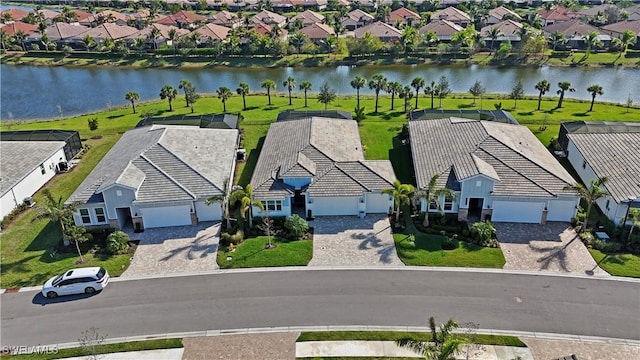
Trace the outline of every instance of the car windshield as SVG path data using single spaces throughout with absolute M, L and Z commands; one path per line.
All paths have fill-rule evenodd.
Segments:
M 64 274 L 61 274 L 54 278 L 54 281 L 53 279 L 52 285 L 54 285 L 54 286 L 58 284 L 62 279 Z
M 98 279 L 102 279 L 105 275 L 106 271 L 104 268 L 100 268 L 96 276 L 97 276 Z

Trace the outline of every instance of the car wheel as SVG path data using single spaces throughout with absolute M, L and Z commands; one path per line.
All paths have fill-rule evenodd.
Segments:
M 85 293 L 87 294 L 91 294 L 95 292 L 95 289 L 92 287 L 89 287 L 85 288 Z
M 59 295 L 56 292 L 52 291 L 51 291 L 47 293 L 47 298 L 55 298 Z

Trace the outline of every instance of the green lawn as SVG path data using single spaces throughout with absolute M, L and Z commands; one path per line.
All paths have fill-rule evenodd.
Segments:
M 165 349 L 182 348 L 183 346 L 181 339 L 158 339 L 156 340 L 150 340 L 98 345 L 95 351 L 94 355 L 124 352 Z M 67 349 L 59 349 L 57 353 L 53 354 L 32 354 L 16 355 L 10 356 L 11 359 L 22 360 L 40 360 L 59 359 L 64 358 L 90 356 L 92 354 L 80 348 L 69 348 Z
M 269 239 L 265 236 L 254 237 L 247 239 L 236 247 L 235 252 L 230 252 L 227 247 L 221 246 L 217 254 L 217 261 L 221 269 L 236 268 L 268 267 L 289 266 L 306 266 L 312 258 L 313 248 L 312 241 L 308 240 L 291 241 L 275 238 L 271 242 L 277 246 L 273 249 L 264 249 Z M 232 257 L 232 260 L 227 260 L 228 255 Z
M 589 249 L 589 251 L 599 266 L 610 274 L 615 276 L 619 276 L 640 278 L 640 256 L 629 254 L 606 254 L 594 249 Z
M 431 333 L 427 332 L 404 332 L 382 331 L 328 331 L 324 332 L 302 332 L 296 342 L 319 341 L 339 341 L 343 340 L 366 341 L 394 341 L 407 338 L 419 341 L 430 341 L 431 337 Z M 515 346 L 513 347 L 526 347 L 526 345 L 515 336 L 507 336 L 478 334 L 473 336 L 474 343 L 486 345 Z

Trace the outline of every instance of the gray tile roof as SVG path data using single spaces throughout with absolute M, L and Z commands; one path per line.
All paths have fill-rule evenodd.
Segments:
M 365 161 L 357 125 L 354 120 L 314 117 L 305 119 L 277 122 L 271 125 L 251 180 L 255 195 L 260 198 L 282 196 L 293 193 L 293 189 L 281 182 L 282 176 L 314 177 L 313 183 L 307 190 L 311 196 L 341 196 L 355 194 L 360 195 L 364 192 L 389 187 L 395 178 L 390 162 L 386 161 Z
M 65 146 L 65 141 L 2 141 L 0 144 L 0 195 L 3 195 L 39 166 L 56 152 Z
M 631 196 L 636 197 L 640 196 L 640 132 L 630 132 L 628 133 L 575 133 L 567 135 L 577 148 L 598 177 L 606 176 L 608 180 L 605 184 L 606 189 L 617 202 L 625 201 Z
M 437 186 L 445 186 L 453 190 L 459 190 L 458 181 L 480 174 L 499 180 L 495 183 L 493 195 L 516 196 L 546 196 L 567 193 L 566 186 L 575 182 L 565 169 L 559 164 L 551 154 L 525 126 L 457 118 L 409 121 L 410 142 L 418 188 L 426 188 L 434 174 L 441 174 Z
M 204 129 L 188 126 L 154 125 L 150 127 L 137 128 L 126 132 L 70 197 L 68 202 L 87 202 L 95 194 L 116 183 L 138 189 L 137 202 L 149 202 L 203 198 L 222 193 L 225 181 L 230 175 L 234 165 L 238 131 L 229 129 Z

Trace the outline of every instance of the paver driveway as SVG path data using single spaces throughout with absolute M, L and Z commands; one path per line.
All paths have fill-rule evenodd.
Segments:
M 369 214 L 363 219 L 353 216 L 342 216 L 320 217 L 309 224 L 314 227 L 313 248 L 313 257 L 308 266 L 385 266 L 404 266 L 397 255 L 391 231 L 390 223 L 387 215 L 381 214 Z
M 148 229 L 141 233 L 135 233 L 128 231 L 131 240 L 140 240 L 139 244 L 129 268 L 123 273 L 121 277 L 131 277 L 174 273 L 207 271 L 219 268 L 216 259 L 219 241 L 220 223 L 205 222 L 194 226 L 183 226 Z
M 597 266 L 597 264 L 575 232 L 568 223 L 556 222 L 550 222 L 544 225 L 538 224 L 506 223 L 494 223 L 497 237 L 506 260 L 504 269 L 521 270 L 538 270 L 575 273 L 582 274 L 608 276 L 606 272 Z

